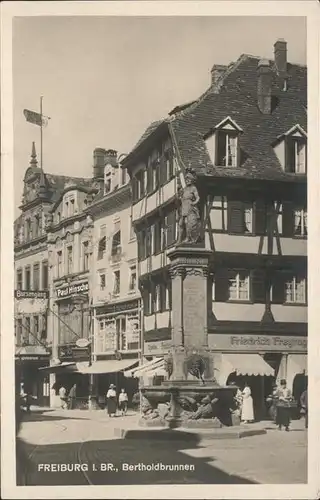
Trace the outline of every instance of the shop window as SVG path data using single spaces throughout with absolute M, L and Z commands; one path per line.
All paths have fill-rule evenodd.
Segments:
M 120 295 L 120 270 L 116 270 L 118 271 L 114 271 L 114 280 L 113 291 L 113 295 L 116 296 Z
M 137 316 L 134 314 L 127 316 L 126 340 L 126 349 L 129 350 L 134 350 L 139 349 L 140 339 L 139 321 Z
M 31 270 L 30 266 L 29 266 L 25 268 L 25 290 L 31 290 Z
M 40 267 L 39 263 L 37 263 L 33 265 L 33 290 L 39 290 L 40 282 Z
M 248 271 L 229 270 L 229 299 L 239 301 L 246 301 L 250 300 L 250 277 Z
M 30 343 L 31 331 L 31 320 L 29 316 L 25 317 L 25 323 L 24 328 L 25 326 L 24 338 L 27 345 L 31 344 Z
M 36 314 L 33 318 L 33 332 L 35 337 L 38 338 L 39 336 L 39 316 L 37 315 Z
M 125 350 L 127 349 L 126 330 L 126 317 L 116 318 L 116 329 L 118 342 L 118 346 L 120 350 Z
M 129 272 L 130 272 L 129 277 L 129 291 L 132 292 L 136 291 L 137 283 L 137 273 L 136 266 L 131 266 Z
M 45 260 L 42 264 L 42 288 L 43 290 L 47 290 L 48 288 L 48 262 L 46 261 Z
M 63 261 L 62 256 L 62 251 L 58 251 L 57 254 L 57 276 L 58 278 L 63 276 L 63 270 L 62 265 Z
M 68 246 L 67 249 L 67 274 L 71 274 L 73 271 L 73 248 L 72 246 Z
M 23 273 L 22 269 L 18 269 L 16 273 L 16 289 L 18 290 L 22 290 L 23 288 Z
M 45 340 L 47 339 L 47 318 L 46 314 L 43 314 L 41 318 L 41 334 L 40 339 L 44 341 Z

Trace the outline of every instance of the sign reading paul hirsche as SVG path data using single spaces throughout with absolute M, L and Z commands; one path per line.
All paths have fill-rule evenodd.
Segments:
M 70 285 L 66 287 L 59 288 L 56 290 L 57 296 L 58 299 L 67 298 L 73 296 L 84 294 L 88 293 L 89 289 L 89 285 L 88 281 L 83 283 L 74 285 Z

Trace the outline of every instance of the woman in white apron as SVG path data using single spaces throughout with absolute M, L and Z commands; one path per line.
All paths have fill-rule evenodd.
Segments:
M 251 390 L 247 383 L 246 383 L 242 392 L 242 399 L 241 418 L 242 423 L 246 423 L 254 421 L 253 400 L 251 394 Z

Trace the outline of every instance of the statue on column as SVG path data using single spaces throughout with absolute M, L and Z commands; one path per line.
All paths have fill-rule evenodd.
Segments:
M 198 191 L 196 185 L 196 174 L 193 169 L 187 167 L 186 171 L 185 180 L 186 185 L 184 190 L 181 185 L 178 189 L 178 196 L 180 201 L 179 212 L 179 227 L 177 244 L 188 243 L 194 244 L 198 242 L 200 237 L 201 224 L 200 221 L 200 214 L 198 206 L 200 200 Z

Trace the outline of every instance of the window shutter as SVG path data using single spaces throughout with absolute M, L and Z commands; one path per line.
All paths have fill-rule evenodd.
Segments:
M 288 172 L 295 172 L 295 148 L 294 141 L 291 137 L 287 137 L 285 140 L 285 170 Z
M 260 235 L 265 235 L 266 233 L 267 211 L 266 203 L 260 200 L 256 200 L 254 206 L 254 215 L 255 225 L 254 230 L 255 234 Z
M 275 304 L 282 304 L 284 303 L 285 293 L 285 276 L 283 272 L 279 271 L 278 271 L 273 274 L 272 279 L 272 303 Z
M 229 298 L 229 277 L 228 270 L 226 269 L 221 269 L 215 273 L 214 279 L 215 285 L 215 301 L 218 302 L 226 302 Z
M 240 201 L 228 200 L 227 209 L 228 207 L 228 232 L 233 233 L 237 233 L 239 234 L 244 233 L 244 204 Z
M 292 203 L 290 202 L 285 202 L 283 203 L 282 224 L 282 232 L 283 236 L 289 237 L 293 237 L 294 231 L 294 208 Z
M 260 303 L 264 304 L 266 301 L 266 278 L 265 271 L 262 269 L 255 269 L 252 274 L 252 294 L 253 302 L 256 303 Z

